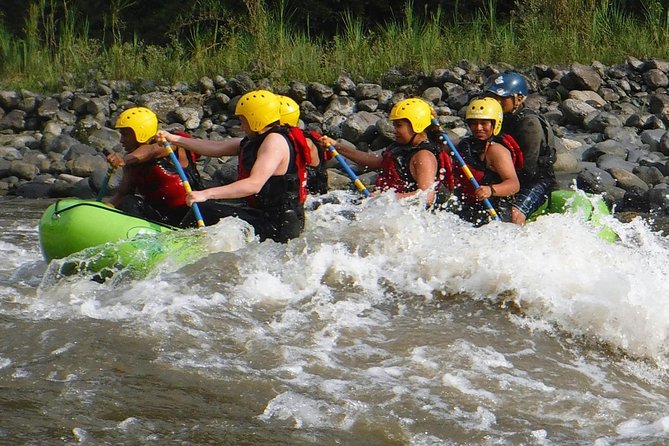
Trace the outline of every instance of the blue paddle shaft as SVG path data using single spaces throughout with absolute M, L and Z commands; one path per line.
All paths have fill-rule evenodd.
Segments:
M 174 166 L 177 171 L 180 178 L 183 183 L 186 193 L 190 193 L 192 190 L 190 184 L 184 171 L 180 163 L 169 142 L 165 141 L 163 145 L 166 149 Z M 203 228 L 204 224 L 203 219 L 197 203 L 194 202 L 191 207 L 193 211 L 197 221 L 198 226 Z
M 477 189 L 481 187 L 477 180 L 473 176 L 466 163 L 457 150 L 448 136 L 445 132 L 441 131 L 440 133 L 442 140 L 446 143 L 458 162 L 475 189 Z M 482 202 L 487 209 L 489 213 L 495 220 L 499 220 L 499 217 L 491 203 L 488 198 L 484 198 Z M 436 118 L 432 120 L 432 124 L 439 127 L 439 124 Z
M 334 146 L 330 145 L 328 149 L 346 172 L 355 185 L 358 189 L 365 197 L 369 197 L 370 193 L 359 178 L 353 171 L 345 160 L 338 152 Z

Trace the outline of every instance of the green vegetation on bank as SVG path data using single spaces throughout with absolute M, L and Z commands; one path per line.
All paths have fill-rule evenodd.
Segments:
M 125 80 L 151 79 L 162 82 L 194 81 L 203 76 L 230 76 L 242 72 L 250 73 L 255 78 L 267 78 L 275 85 L 287 84 L 292 79 L 330 83 L 341 74 L 347 74 L 355 80 L 380 81 L 392 66 L 408 72 L 420 71 L 428 73 L 434 69 L 452 66 L 465 59 L 478 64 L 502 62 L 521 67 L 538 63 L 551 64 L 599 61 L 606 64 L 621 63 L 630 55 L 640 58 L 669 58 L 669 8 L 659 0 L 641 0 L 639 10 L 630 10 L 625 1 L 595 0 L 516 0 L 510 14 L 499 14 L 496 1 L 490 0 L 467 14 L 437 9 L 416 14 L 417 8 L 410 2 L 394 18 L 376 26 L 370 26 L 356 14 L 343 12 L 334 33 L 318 35 L 296 24 L 297 13 L 282 2 L 270 9 L 263 0 L 245 0 L 246 12 L 224 22 L 216 19 L 226 13 L 215 0 L 198 0 L 198 17 L 191 17 L 187 34 L 171 35 L 168 43 L 160 45 L 146 44 L 137 37 L 124 39 L 124 25 L 120 14 L 127 0 L 112 0 L 103 22 L 103 38 L 93 38 L 88 22 L 64 0 L 33 0 L 27 12 L 23 34 L 19 39 L 0 23 L 0 84 L 6 87 L 58 92 L 63 85 L 81 85 L 90 80 L 110 79 Z

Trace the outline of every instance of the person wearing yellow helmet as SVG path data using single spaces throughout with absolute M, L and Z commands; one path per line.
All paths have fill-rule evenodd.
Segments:
M 497 138 L 502 128 L 503 112 L 499 103 L 491 98 L 473 99 L 466 108 L 466 122 L 472 134 L 458 142 L 458 150 L 473 176 L 481 186 L 475 189 L 465 173 L 459 168 L 455 175 L 455 196 L 459 198 L 459 206 L 455 210 L 462 218 L 478 225 L 487 223 L 489 215 L 482 202 L 488 198 L 498 214 L 503 221 L 509 221 L 513 196 L 520 188 L 511 152 Z
M 282 95 L 277 95 L 280 105 L 280 123 L 283 125 L 287 125 L 291 127 L 298 127 L 299 123 L 300 111 L 299 106 L 296 101 L 288 96 Z
M 533 213 L 546 201 L 557 184 L 553 166 L 556 159 L 556 150 L 558 142 L 550 125 L 543 116 L 525 106 L 524 102 L 529 93 L 528 84 L 522 74 L 512 71 L 507 71 L 491 77 L 485 87 L 485 95 L 499 101 L 504 113 L 503 132 L 513 137 L 523 151 L 523 166 L 518 169 L 518 175 L 521 186 L 520 191 L 516 194 L 512 211 L 512 222 L 519 224 L 524 224 L 527 217 Z
M 129 214 L 175 226 L 179 226 L 190 208 L 186 204 L 186 194 L 178 173 L 174 168 L 164 148 L 155 142 L 155 137 L 158 130 L 158 118 L 153 111 L 145 107 L 133 107 L 121 112 L 115 123 L 115 127 L 120 130 L 121 137 L 120 141 L 126 152 L 123 156 L 113 151 L 107 155 L 108 162 L 115 168 L 123 167 L 123 175 L 117 190 L 107 203 Z M 202 188 L 202 182 L 195 164 L 197 156 L 182 148 L 177 148 L 176 153 L 193 189 Z
M 439 184 L 438 175 L 440 167 L 440 149 L 428 139 L 427 130 L 431 126 L 432 114 L 432 107 L 425 101 L 419 98 L 409 98 L 396 103 L 388 116 L 392 123 L 394 132 L 394 142 L 387 147 L 380 155 L 370 152 L 364 152 L 340 142 L 336 142 L 327 136 L 322 138 L 321 145 L 326 147 L 333 145 L 340 154 L 360 165 L 373 170 L 381 170 L 376 181 L 376 187 L 382 191 L 392 189 L 399 198 L 412 196 L 421 191 L 427 191 L 427 199 L 429 204 L 433 203 L 435 196 L 435 185 Z
M 288 136 L 288 129 L 280 125 L 280 101 L 274 93 L 266 90 L 255 90 L 242 95 L 237 101 L 235 113 L 240 119 L 241 127 L 245 134 L 244 138 L 232 138 L 219 141 L 188 138 L 164 132 L 158 134 L 159 141 L 166 141 L 183 146 L 202 155 L 218 157 L 223 156 L 238 156 L 238 179 L 230 184 L 192 192 L 187 195 L 188 206 L 198 202 L 206 225 L 211 225 L 226 217 L 237 217 L 251 224 L 260 240 L 271 239 L 280 242 L 285 242 L 298 236 L 303 231 L 305 220 L 304 214 L 305 180 L 301 177 L 299 156 Z M 247 200 L 244 206 L 216 200 L 241 199 Z
M 325 161 L 331 159 L 328 151 L 318 146 L 317 143 L 323 137 L 317 132 L 312 130 L 308 131 L 302 130 L 299 126 L 300 109 L 298 104 L 291 97 L 279 95 L 281 116 L 280 123 L 289 127 L 291 139 L 296 146 L 301 150 L 309 153 L 305 156 L 310 160 L 306 165 L 307 182 L 306 186 L 309 193 L 314 194 L 325 194 L 328 190 L 328 179 Z

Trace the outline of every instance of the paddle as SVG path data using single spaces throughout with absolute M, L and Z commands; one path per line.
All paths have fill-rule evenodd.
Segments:
M 96 198 L 96 201 L 101 202 L 105 195 L 110 179 L 114 172 L 115 168 L 110 166 L 107 170 L 105 178 L 103 180 Z M 102 152 L 106 157 L 111 153 L 106 149 L 103 149 Z
M 370 193 L 362 182 L 358 177 L 352 170 L 343 157 L 341 156 L 333 145 L 328 146 L 328 150 L 337 160 L 353 182 L 356 187 L 365 197 L 369 197 Z
M 180 163 L 169 142 L 170 141 L 164 140 L 163 145 L 167 151 L 174 166 L 177 171 L 185 189 L 186 193 L 190 193 L 192 190 L 190 184 L 184 171 Z M 204 222 L 197 203 L 193 203 L 191 207 L 193 211 L 196 218 L 198 227 L 204 227 Z
M 461 167 L 462 170 L 475 189 L 479 189 L 481 187 L 477 180 L 474 177 L 466 163 L 446 133 L 442 131 L 436 118 L 432 118 L 432 124 L 438 127 L 440 131 L 440 137 L 443 143 L 447 144 L 451 152 L 456 158 Z M 488 198 L 484 198 L 483 202 L 490 217 L 495 220 L 499 220 L 500 219 L 497 213 Z

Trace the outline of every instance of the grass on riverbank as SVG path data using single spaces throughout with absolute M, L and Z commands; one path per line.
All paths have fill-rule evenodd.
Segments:
M 109 20 L 112 43 L 105 45 L 89 36 L 87 23 L 78 18 L 75 11 L 66 11 L 63 18 L 56 22 L 52 13 L 54 0 L 41 0 L 30 8 L 25 38 L 19 40 L 0 27 L 0 84 L 13 88 L 24 88 L 41 91 L 58 91 L 63 84 L 80 85 L 89 80 L 110 79 L 150 79 L 170 83 L 179 80 L 193 82 L 202 76 L 229 75 L 248 71 L 256 78 L 267 77 L 274 84 L 285 84 L 294 79 L 329 83 L 344 73 L 356 80 L 380 81 L 392 66 L 411 71 L 429 72 L 436 68 L 451 66 L 464 59 L 478 64 L 503 62 L 520 67 L 541 63 L 545 64 L 599 61 L 606 64 L 621 63 L 629 54 L 639 58 L 669 57 L 669 12 L 656 0 L 648 0 L 644 17 L 634 17 L 610 1 L 587 0 L 524 0 L 518 13 L 506 18 L 497 17 L 494 0 L 471 17 L 449 16 L 438 10 L 426 20 L 418 19 L 408 2 L 405 16 L 377 29 L 365 29 L 361 21 L 348 13 L 343 16 L 343 29 L 332 40 L 311 36 L 292 27 L 284 9 L 266 11 L 262 1 L 256 1 L 244 25 L 230 30 L 198 29 L 184 42 L 173 40 L 171 44 L 162 47 L 146 45 L 140 41 L 120 42 L 113 17 Z

